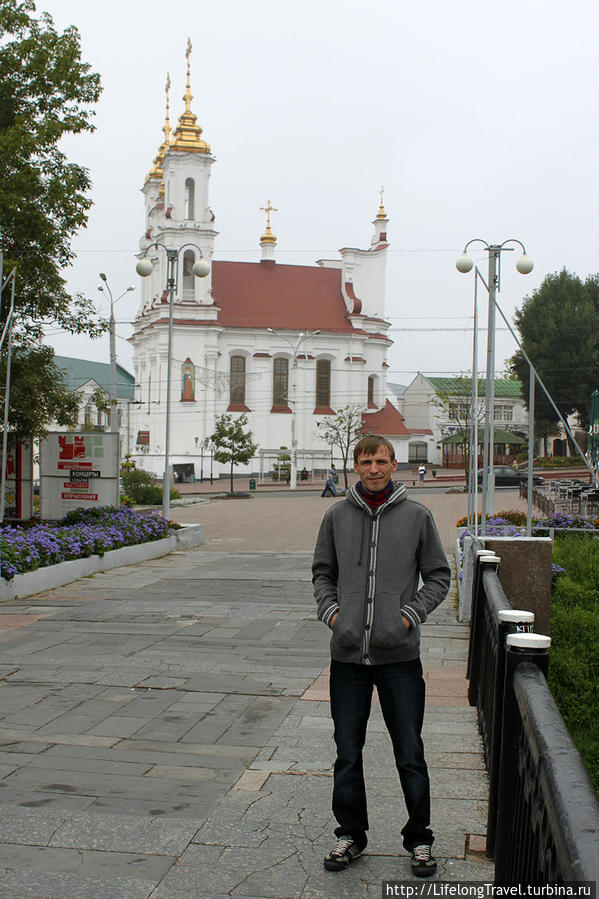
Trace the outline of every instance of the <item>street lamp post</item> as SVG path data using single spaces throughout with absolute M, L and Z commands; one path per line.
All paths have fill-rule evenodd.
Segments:
M 488 282 L 486 283 L 476 268 L 476 274 L 480 276 L 487 289 L 489 297 L 488 312 L 487 352 L 483 468 L 483 492 L 481 522 L 481 533 L 486 533 L 486 518 L 493 515 L 495 510 L 494 438 L 495 359 L 495 320 L 496 296 L 500 289 L 501 252 L 514 250 L 506 244 L 517 243 L 522 249 L 522 254 L 515 265 L 520 274 L 528 274 L 532 271 L 534 263 L 526 253 L 525 245 L 517 239 L 508 239 L 501 244 L 490 244 L 482 239 L 476 238 L 469 241 L 465 246 L 462 254 L 456 262 L 456 267 L 461 274 L 470 272 L 474 264 L 467 252 L 472 243 L 482 243 L 488 254 Z
M 300 333 L 295 344 L 286 336 L 271 328 L 267 328 L 267 331 L 286 341 L 290 345 L 292 352 L 292 397 L 291 402 L 291 455 L 290 478 L 290 489 L 296 489 L 297 473 L 297 449 L 296 426 L 296 385 L 297 363 L 299 348 L 305 340 L 320 333 L 320 330 L 304 333 Z
M 187 247 L 192 247 L 199 253 L 201 258 L 194 263 L 193 272 L 196 277 L 205 277 L 209 274 L 210 268 L 209 264 L 203 257 L 201 249 L 194 244 L 188 242 L 177 249 L 169 248 L 159 242 L 153 242 L 146 249 L 136 266 L 137 273 L 142 277 L 147 277 L 153 272 L 153 263 L 147 257 L 148 252 L 153 248 L 161 248 L 165 251 L 167 259 L 167 272 L 166 287 L 169 299 L 168 345 L 167 352 L 166 393 L 166 414 L 162 511 L 163 518 L 168 518 L 170 506 L 170 422 L 171 388 L 172 344 L 174 296 L 176 290 L 177 268 L 179 253 Z
M 11 283 L 11 294 L 10 303 L 5 323 L 0 340 L 0 350 L 7 336 L 7 355 L 2 444 L 2 458 L 1 462 L 2 468 L 0 478 L 0 525 L 3 521 L 5 510 L 8 443 L 9 411 L 10 401 L 12 342 L 12 337 L 14 321 L 15 302 L 16 266 L 12 268 L 8 275 L 4 279 L 3 260 L 3 254 L 0 250 L 0 303 L 4 288 Z
M 105 272 L 100 272 L 99 276 L 104 283 L 97 288 L 102 292 L 106 291 L 110 302 L 110 316 L 109 323 L 110 345 L 110 400 L 111 398 L 109 428 L 110 432 L 119 432 L 118 417 L 117 380 L 116 363 L 116 326 L 114 312 L 114 306 L 125 294 L 134 290 L 135 286 L 130 286 L 114 300 Z

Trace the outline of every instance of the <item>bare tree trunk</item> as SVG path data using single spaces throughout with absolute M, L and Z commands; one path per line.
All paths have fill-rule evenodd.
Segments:
M 233 461 L 231 461 L 230 476 L 230 491 L 232 495 L 233 493 Z

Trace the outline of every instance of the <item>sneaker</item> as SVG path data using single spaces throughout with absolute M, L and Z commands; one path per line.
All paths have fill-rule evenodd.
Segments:
M 422 844 L 412 848 L 411 853 L 411 864 L 413 874 L 419 877 L 427 877 L 432 876 L 436 873 L 437 865 L 436 860 L 431 853 L 431 846 L 427 844 Z
M 350 862 L 361 855 L 362 851 L 353 839 L 351 835 L 343 834 L 337 838 L 337 843 L 324 859 L 324 865 L 327 870 L 336 871 L 346 868 Z

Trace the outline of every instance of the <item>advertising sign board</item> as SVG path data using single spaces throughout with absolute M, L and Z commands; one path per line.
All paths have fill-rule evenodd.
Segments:
M 43 520 L 55 520 L 63 517 L 69 510 L 81 507 L 87 508 L 105 505 L 118 505 L 119 499 L 118 477 L 119 473 L 119 437 L 118 433 L 50 433 L 40 444 L 40 469 L 41 479 L 40 492 L 41 504 L 40 513 Z

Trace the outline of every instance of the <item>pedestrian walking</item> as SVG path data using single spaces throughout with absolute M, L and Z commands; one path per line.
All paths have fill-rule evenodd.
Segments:
M 424 482 L 426 472 L 426 468 L 424 464 L 421 464 L 418 469 L 419 480 L 420 484 Z
M 345 500 L 331 507 L 324 516 L 315 547 L 312 570 L 318 618 L 331 628 L 330 700 L 337 754 L 334 769 L 332 808 L 338 825 L 334 831 L 337 841 L 324 860 L 325 869 L 340 871 L 365 851 L 369 826 L 362 757 L 373 690 L 376 685 L 385 723 L 391 737 L 396 764 L 409 818 L 401 831 L 404 848 L 411 854 L 412 873 L 421 877 L 433 876 L 437 864 L 430 850 L 434 840 L 430 822 L 430 785 L 421 734 L 426 696 L 420 656 L 420 626 L 447 595 L 451 574 L 433 517 L 426 507 L 408 498 L 405 486 L 390 479 L 397 466 L 392 444 L 383 437 L 371 435 L 360 440 L 354 450 L 354 468 L 360 480 L 347 491 Z
M 325 483 L 325 487 L 322 493 L 321 492 L 321 497 L 324 497 L 328 495 L 336 496 L 337 494 L 335 480 L 335 476 L 336 472 L 334 463 L 331 466 L 327 474 L 327 478 Z

